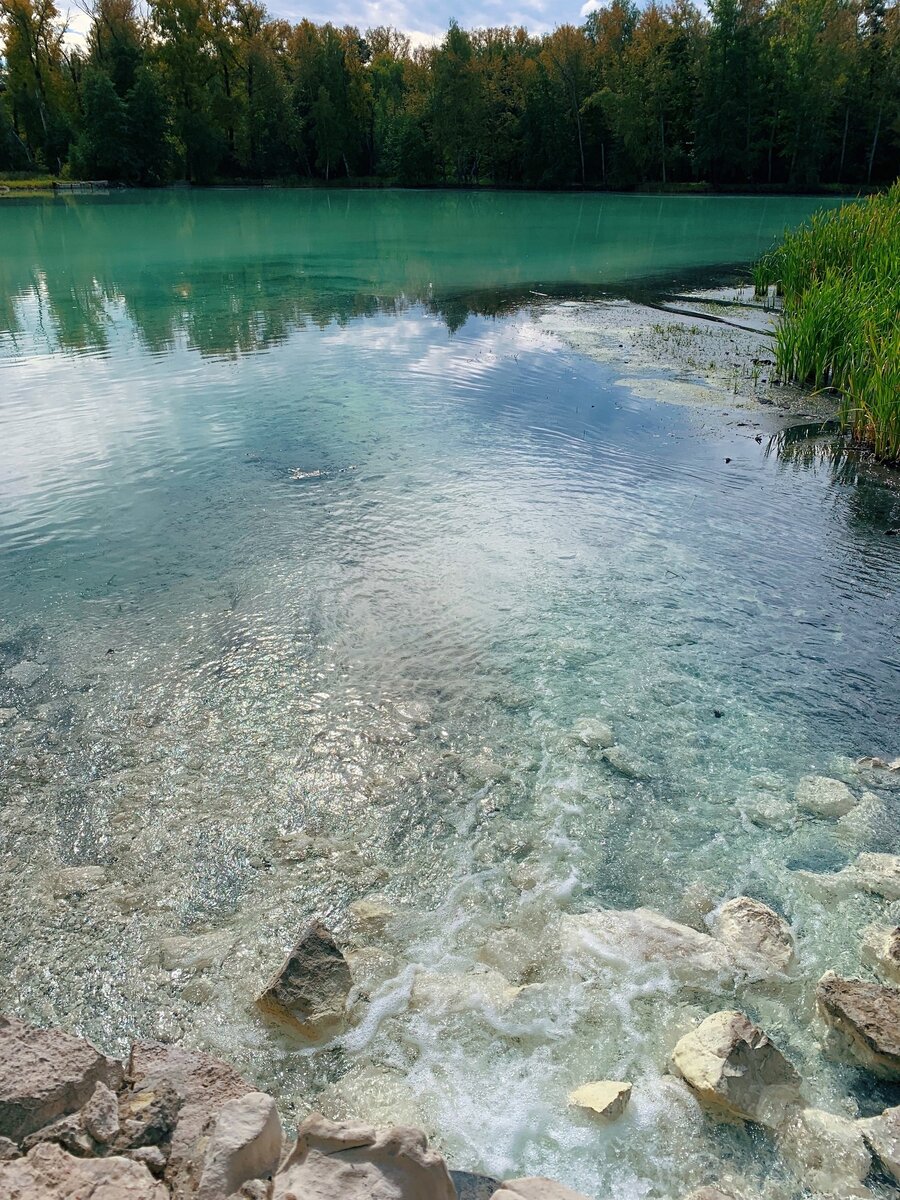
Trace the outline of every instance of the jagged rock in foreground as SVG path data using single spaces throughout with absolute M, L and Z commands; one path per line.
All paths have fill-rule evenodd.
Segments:
M 269 981 L 256 1003 L 260 1009 L 308 1041 L 320 1041 L 338 1032 L 344 1023 L 346 1001 L 352 986 L 349 966 L 329 930 L 320 921 L 313 921 L 303 932 L 294 947 Z
M 570 1093 L 568 1099 L 570 1105 L 589 1111 L 608 1121 L 615 1120 L 624 1113 L 632 1094 L 632 1084 L 624 1081 L 604 1080 L 585 1084 Z
M 368 1125 L 330 1122 L 318 1114 L 312 1114 L 300 1124 L 296 1143 L 275 1178 L 273 1200 L 433 1200 L 456 1200 L 456 1192 L 444 1160 L 437 1152 L 427 1150 L 427 1139 L 422 1131 L 400 1127 L 380 1131 Z
M 589 1200 L 584 1195 L 551 1180 L 541 1177 L 528 1177 L 504 1182 L 499 1190 L 495 1192 L 491 1200 Z
M 739 896 L 725 903 L 716 915 L 713 928 L 716 936 L 726 947 L 735 961 L 744 967 L 748 974 L 764 977 L 787 970 L 794 962 L 795 950 L 789 926 L 776 912 L 761 902 L 746 896 Z
M 871 1157 L 866 1147 L 862 1133 L 854 1121 L 817 1109 L 808 1108 L 792 1114 L 778 1133 L 778 1144 L 785 1161 L 803 1185 L 814 1193 L 829 1196 L 849 1196 L 859 1188 L 871 1168 Z
M 833 1032 L 833 1040 L 856 1060 L 882 1078 L 900 1081 L 900 991 L 860 979 L 847 979 L 828 971 L 818 983 L 816 994 L 818 1011 Z
M 673 1051 L 671 1068 L 694 1092 L 703 1105 L 721 1119 L 735 1121 L 752 1121 L 774 1128 L 781 1123 L 788 1109 L 801 1103 L 800 1077 L 794 1068 L 769 1039 L 767 1035 L 741 1012 L 725 1011 L 710 1015 L 694 1030 L 679 1041 Z
M 248 1180 L 271 1177 L 277 1170 L 281 1154 L 282 1130 L 275 1102 L 271 1096 L 260 1092 L 251 1092 L 244 1096 L 226 1102 L 220 1111 L 206 1149 L 202 1174 L 197 1192 L 198 1200 L 218 1200 L 235 1192 Z
M 96 1159 L 77 1158 L 67 1153 L 59 1146 L 49 1142 L 42 1142 L 31 1150 L 27 1156 L 0 1165 L 0 1196 L 22 1200 L 85 1200 L 89 1197 L 106 1200 L 168 1200 L 169 1192 L 162 1184 L 156 1181 L 144 1165 L 120 1156 Z
M 900 1185 L 900 1106 L 886 1110 L 876 1117 L 862 1119 L 857 1122 L 867 1145 L 878 1160 L 886 1174 L 892 1178 L 896 1183 Z
M 60 1117 L 73 1113 L 90 1099 L 98 1082 L 112 1089 L 119 1088 L 124 1073 L 121 1064 L 105 1056 L 88 1042 L 60 1031 L 36 1028 L 14 1018 L 0 1016 L 0 1135 L 18 1141 Z
M 900 926 L 892 927 L 870 926 L 865 930 L 861 950 L 861 958 L 864 963 L 873 968 L 888 984 L 900 985 Z

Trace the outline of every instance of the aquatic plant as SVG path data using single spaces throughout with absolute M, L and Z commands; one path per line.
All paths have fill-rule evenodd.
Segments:
M 900 181 L 887 192 L 828 212 L 816 213 L 808 224 L 785 236 L 782 242 L 754 265 L 756 295 L 769 295 L 773 288 L 783 299 L 783 314 L 777 331 L 776 362 L 781 376 L 821 388 L 832 388 L 841 395 L 841 420 L 859 444 L 869 448 L 881 460 L 900 463 Z

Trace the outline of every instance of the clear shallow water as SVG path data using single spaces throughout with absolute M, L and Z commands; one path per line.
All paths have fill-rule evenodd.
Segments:
M 859 928 L 884 914 L 871 897 L 825 907 L 795 882 L 792 867 L 838 867 L 862 849 L 897 849 L 898 793 L 879 792 L 873 823 L 852 828 L 799 819 L 778 830 L 749 819 L 760 799 L 790 798 L 799 775 L 818 769 L 863 786 L 848 761 L 860 753 L 900 753 L 900 547 L 883 533 L 900 522 L 897 495 L 873 480 L 768 454 L 751 429 L 632 398 L 616 376 L 544 333 L 533 308 L 563 294 L 632 290 L 748 259 L 812 206 L 806 201 L 330 193 L 234 193 L 11 203 L 0 208 L 0 270 L 7 306 L 0 327 L 0 495 L 2 666 L 36 660 L 48 671 L 26 690 L 0 675 L 5 773 L 0 835 L 3 1006 L 77 1028 L 118 1050 L 133 1036 L 183 1037 L 233 1059 L 298 1113 L 307 1107 L 424 1124 L 459 1167 L 554 1175 L 594 1196 L 669 1196 L 734 1169 L 765 1195 L 791 1194 L 766 1140 L 711 1128 L 662 1074 L 670 1045 L 704 1012 L 735 1003 L 760 1017 L 804 1069 L 813 1098 L 837 1110 L 885 1098 L 819 1055 L 810 986 L 826 967 L 857 969 Z M 799 939 L 803 980 L 788 991 L 689 997 L 632 964 L 582 963 L 561 947 L 560 921 L 589 907 L 646 905 L 697 922 L 697 895 L 715 901 L 745 891 L 788 914 Z M 341 1044 L 309 1054 L 281 1043 L 252 1013 L 252 997 L 305 917 L 317 912 L 356 950 L 357 1024 Z M 631 1116 L 604 1133 L 565 1109 L 568 1088 L 602 1076 L 635 1081 Z M 607 719 L 640 779 L 615 772 L 568 736 L 580 716 Z M 213 934 L 203 970 L 159 950 L 171 934 Z M 353 924 L 350 902 L 383 893 L 399 914 L 381 930 Z M 61 868 L 103 866 L 96 890 L 66 896 Z

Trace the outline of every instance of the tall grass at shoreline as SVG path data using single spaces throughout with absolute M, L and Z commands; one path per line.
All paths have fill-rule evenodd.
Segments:
M 816 214 L 807 225 L 785 236 L 784 240 L 755 265 L 754 279 L 757 295 L 766 295 L 773 286 L 783 299 L 783 312 L 776 337 L 776 362 L 782 376 L 820 388 L 832 388 L 841 394 L 841 418 L 856 440 L 886 462 L 900 462 L 900 181 L 886 193 L 834 210 Z

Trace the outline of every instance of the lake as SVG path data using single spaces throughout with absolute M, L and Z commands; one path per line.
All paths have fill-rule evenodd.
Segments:
M 308 1110 L 423 1126 L 456 1166 L 499 1174 L 547 1174 L 598 1198 L 672 1197 L 733 1170 L 762 1197 L 793 1194 L 771 1144 L 762 1135 L 709 1125 L 664 1069 L 673 1043 L 707 1011 L 743 1006 L 803 1070 L 811 1100 L 836 1111 L 885 1099 L 864 1078 L 821 1057 L 811 993 L 824 969 L 858 971 L 860 930 L 884 915 L 874 896 L 828 903 L 795 872 L 838 869 L 862 850 L 898 850 L 900 790 L 856 773 L 856 756 L 900 754 L 900 540 L 899 492 L 864 468 L 772 449 L 780 421 L 770 410 L 726 415 L 637 397 L 617 364 L 593 362 L 549 329 L 545 314 L 569 299 L 643 298 L 728 277 L 820 204 L 814 199 L 261 190 L 17 199 L 0 203 L 0 751 L 5 767 L 0 809 L 0 1009 L 75 1029 L 119 1053 L 133 1037 L 181 1038 L 227 1058 L 282 1100 L 287 1118 Z M 787 915 L 799 944 L 800 979 L 789 987 L 697 996 L 631 960 L 578 962 L 559 941 L 560 921 L 594 907 L 649 907 L 701 927 L 709 907 L 744 892 Z M 260 1021 L 251 1002 L 305 920 L 317 914 L 340 936 L 359 987 L 350 1032 L 322 1049 L 297 1048 Z M 792 799 L 799 778 L 831 774 L 870 794 L 852 823 L 800 818 Z M 565 1105 L 569 1089 L 602 1077 L 635 1083 L 627 1118 L 603 1130 Z M 576 734 L 584 717 L 608 723 L 621 750 L 610 763 Z M 375 896 L 391 918 L 349 908 Z

